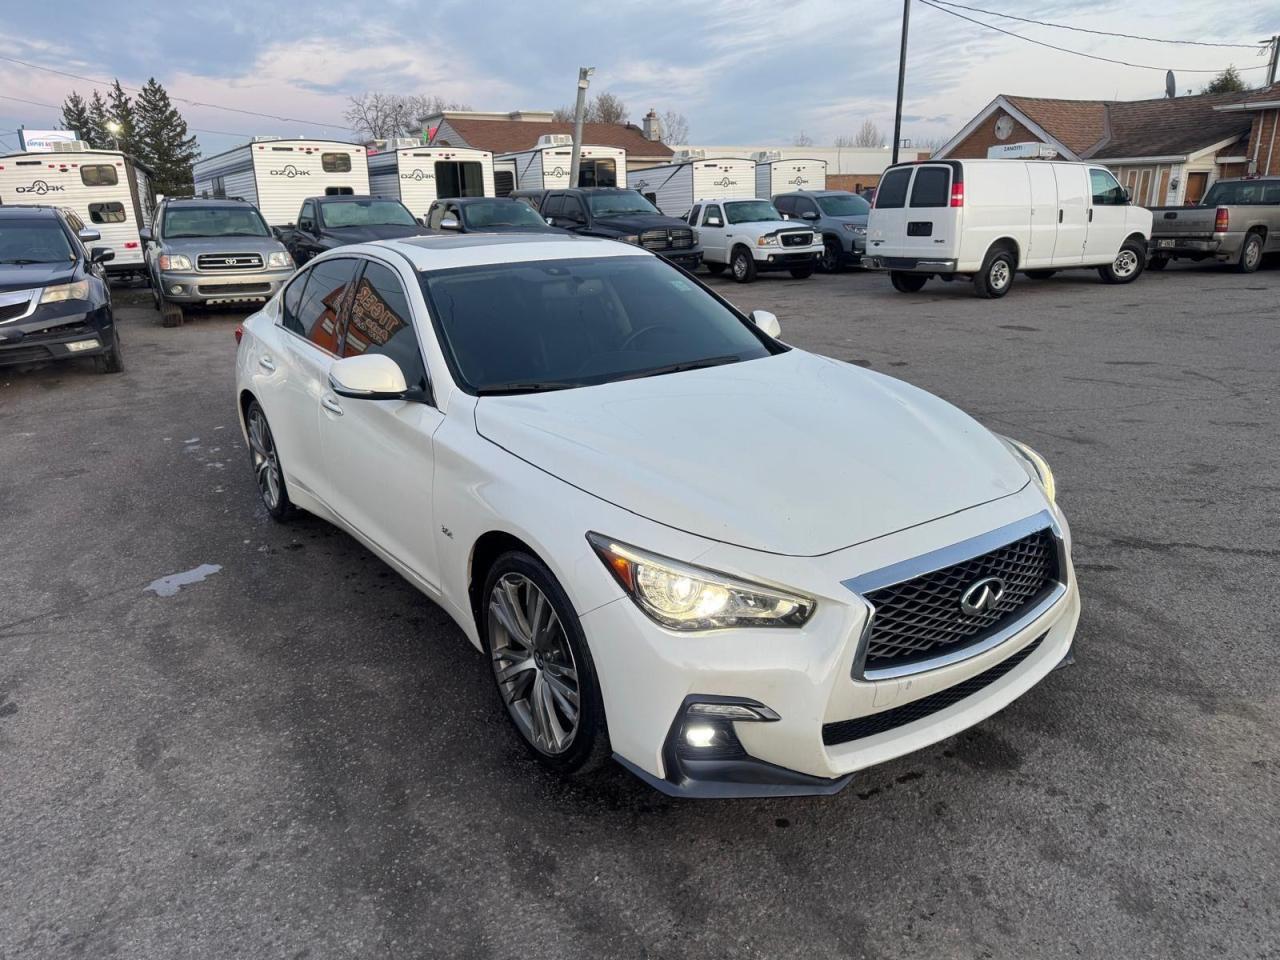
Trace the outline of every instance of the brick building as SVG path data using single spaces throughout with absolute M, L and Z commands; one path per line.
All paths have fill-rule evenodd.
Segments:
M 1002 95 L 996 97 L 934 155 L 939 158 L 985 158 L 990 147 L 1006 143 L 1041 142 L 1052 146 L 1063 159 L 1096 161 L 1105 164 L 1130 191 L 1136 203 L 1151 206 L 1196 203 L 1216 179 L 1258 173 L 1280 173 L 1280 151 L 1274 150 L 1276 121 L 1280 113 L 1280 83 L 1257 91 L 1135 101 L 1062 100 Z

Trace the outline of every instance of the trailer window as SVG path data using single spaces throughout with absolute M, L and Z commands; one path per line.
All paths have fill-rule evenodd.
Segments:
M 905 206 L 908 185 L 911 174 L 911 168 L 897 168 L 886 172 L 879 185 L 874 206 L 879 209 L 892 209 L 901 208 Z
M 494 175 L 495 189 L 495 195 L 498 197 L 505 197 L 515 190 L 514 174 L 509 171 L 495 171 Z
M 90 203 L 88 207 L 91 221 L 96 224 L 121 223 L 126 221 L 125 209 L 120 202 L 106 202 L 104 203 Z
M 613 159 L 600 159 L 598 160 L 580 160 L 579 182 L 576 186 L 585 187 L 613 187 L 617 186 L 616 165 Z
M 331 153 L 322 153 L 321 157 L 322 167 L 323 171 L 329 173 L 350 172 L 352 168 L 350 155 L 344 153 L 329 152 Z
M 917 169 L 915 179 L 912 185 L 910 207 L 917 208 L 948 207 L 950 199 L 950 169 L 939 166 L 925 166 Z
M 93 165 L 85 165 L 80 168 L 82 183 L 87 186 L 103 186 L 116 185 L 118 181 L 118 174 L 116 168 L 109 164 L 95 164 Z
M 480 162 L 437 161 L 434 165 L 438 197 L 446 199 L 461 197 L 479 197 L 484 195 L 482 171 L 482 166 Z

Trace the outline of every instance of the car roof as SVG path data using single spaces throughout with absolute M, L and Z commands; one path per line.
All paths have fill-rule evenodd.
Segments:
M 15 219 L 19 216 L 29 218 L 35 215 L 56 218 L 62 208 L 51 205 L 32 205 L 0 205 L 0 217 L 8 219 Z
M 337 252 L 375 252 L 392 250 L 404 255 L 420 272 L 490 264 L 607 257 L 642 257 L 654 255 L 639 247 L 612 240 L 560 234 L 471 233 L 467 234 L 444 234 L 395 239 L 343 247 Z
M 465 205 L 474 202 L 483 202 L 506 201 L 518 203 L 521 202 L 518 197 L 511 196 L 506 197 L 459 197 L 438 199 L 435 203 L 456 203 Z
M 163 202 L 167 204 L 189 204 L 203 207 L 214 206 L 241 206 L 250 202 L 242 198 L 212 198 L 190 197 L 166 197 Z

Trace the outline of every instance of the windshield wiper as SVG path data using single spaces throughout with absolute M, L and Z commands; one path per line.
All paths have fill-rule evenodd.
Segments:
M 0 259 L 0 263 L 7 264 L 20 265 L 59 263 L 64 261 L 51 261 L 23 258 Z
M 490 396 L 551 391 L 588 386 L 589 384 L 573 381 L 538 381 L 536 382 L 513 382 L 487 385 L 476 389 L 476 395 L 481 396 Z
M 675 363 L 630 373 L 616 379 L 625 380 L 652 377 L 738 362 L 741 358 L 736 355 L 724 355 L 700 360 Z

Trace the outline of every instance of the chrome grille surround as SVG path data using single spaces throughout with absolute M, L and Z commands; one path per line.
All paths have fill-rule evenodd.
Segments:
M 263 266 L 263 257 L 258 253 L 228 253 L 226 254 L 200 254 L 197 259 L 197 268 L 201 271 L 215 272 L 245 270 L 261 270 Z

